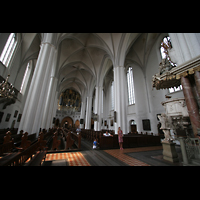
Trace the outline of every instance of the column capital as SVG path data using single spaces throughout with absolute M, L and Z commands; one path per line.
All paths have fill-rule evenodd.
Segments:
M 55 45 L 52 44 L 48 42 L 41 42 L 41 46 L 47 44 L 54 48 L 55 49 L 56 48 Z
M 113 66 L 113 70 L 115 68 L 120 68 L 125 66 L 121 66 L 117 65 L 118 66 Z

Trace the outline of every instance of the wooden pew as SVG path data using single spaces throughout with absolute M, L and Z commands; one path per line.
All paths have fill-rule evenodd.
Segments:
M 28 148 L 24 149 L 20 152 L 10 153 L 2 158 L 0 160 L 0 166 L 6 166 L 10 165 L 15 166 L 21 165 L 30 166 L 36 166 L 41 165 L 42 160 L 45 159 L 47 150 L 46 143 L 44 140 L 45 137 L 49 137 L 50 138 L 53 133 L 52 134 L 52 130 L 49 130 L 49 132 L 44 134 L 45 133 L 40 133 L 38 138 L 36 142 L 34 140 L 32 143 Z M 0 152 L 8 152 L 8 150 L 13 148 L 14 145 L 13 140 L 5 144 L 3 144 L 4 148 L 1 148 L 2 145 L 0 145 Z M 26 163 L 25 163 L 29 158 L 30 160 L 30 161 Z M 30 137 L 34 138 L 33 136 Z M 6 147 L 6 151 L 5 149 Z
M 22 151 L 26 149 L 31 145 L 31 141 L 29 140 L 28 139 L 28 132 L 27 132 L 23 133 L 23 134 L 21 138 L 21 143 L 20 147 L 16 147 L 16 149 L 19 149 L 17 150 Z
M 44 158 L 44 162 L 45 161 L 46 155 L 46 151 L 39 151 L 41 152 L 37 152 L 35 156 L 27 163 L 23 166 L 41 166 L 41 163 Z
M 0 145 L 0 156 L 2 156 L 6 154 L 11 153 L 11 152 L 14 147 L 14 141 L 12 140 L 7 143 Z
M 68 149 L 72 149 L 73 145 L 77 145 L 76 146 L 79 150 L 81 147 L 81 133 L 82 135 L 81 131 L 79 134 L 77 134 L 71 131 L 65 132 L 68 130 L 66 129 L 65 128 L 64 134 L 66 141 L 66 149 L 65 147 L 66 151 Z
M 137 134 L 139 135 L 124 135 L 123 140 L 123 147 L 126 148 L 142 147 L 147 146 L 160 146 L 161 144 L 160 138 L 159 136 L 147 135 L 143 135 Z M 118 135 L 115 135 L 112 137 L 101 136 L 100 142 L 99 147 L 100 145 L 100 149 L 112 149 L 119 148 L 118 137 Z
M 21 151 L 25 149 L 29 146 L 30 146 L 29 141 L 27 141 L 27 134 L 22 136 L 22 141 L 23 141 L 21 145 L 21 147 L 16 147 L 14 143 L 14 138 L 12 138 L 12 134 L 9 130 L 4 137 L 4 140 L 3 145 L 0 145 L 0 155 L 2 155 L 10 153 L 13 151 L 15 150 L 13 149 L 17 149 Z
M 58 150 L 58 148 L 61 142 L 61 140 L 58 140 L 58 132 L 55 132 L 53 138 L 52 150 L 54 150 L 54 149 Z
M 30 146 L 25 150 L 21 152 L 14 153 L 9 156 L 6 156 L 0 159 L 0 166 L 21 166 L 30 158 L 32 158 L 32 156 L 37 150 L 39 146 L 39 141 Z
M 71 132 L 70 131 L 67 133 L 65 133 L 66 143 L 66 149 L 65 147 L 66 151 L 68 149 L 72 149 L 72 147 L 75 141 L 71 138 Z
M 71 135 L 71 137 L 74 141 L 74 143 L 77 147 L 79 150 L 81 147 L 81 132 L 78 134 L 72 132 Z
M 9 130 L 4 137 L 4 141 L 3 144 L 5 144 L 11 141 L 11 132 Z
M 45 160 L 48 147 L 49 146 L 46 146 L 48 142 L 52 137 L 51 135 L 53 134 L 53 130 L 49 129 L 49 132 L 47 132 L 44 128 L 39 134 L 38 140 L 39 144 L 37 150 L 39 150 L 41 151 L 37 151 L 34 157 L 32 158 L 31 156 L 31 160 L 23 166 L 41 166 L 41 163 L 44 158 L 44 162 Z M 47 138 L 48 136 L 48 141 L 44 140 L 44 138 Z

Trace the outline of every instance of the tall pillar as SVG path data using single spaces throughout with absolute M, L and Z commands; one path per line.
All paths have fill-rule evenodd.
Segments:
M 87 99 L 86 115 L 85 129 L 91 129 L 91 116 L 92 102 L 92 96 L 88 96 Z
M 51 103 L 52 107 L 52 112 L 50 114 L 49 119 L 51 119 L 52 121 L 50 121 L 50 125 L 53 126 L 53 119 L 55 116 L 56 118 L 56 113 L 58 106 L 58 93 L 56 90 L 55 95 L 52 99 L 52 105 Z
M 95 100 L 95 114 L 97 114 L 98 118 L 97 117 L 97 121 L 94 122 L 94 130 L 96 131 L 100 131 L 101 129 L 101 122 L 102 124 L 101 120 L 102 106 L 102 91 L 103 87 L 102 86 L 98 86 L 96 87 Z
M 114 78 L 115 96 L 115 109 L 117 117 L 117 121 L 115 124 L 115 134 L 117 134 L 118 128 L 119 127 L 121 127 L 121 129 L 125 135 L 127 132 L 127 111 L 126 113 L 127 105 L 127 97 L 126 99 L 127 94 L 126 93 L 127 89 L 127 85 L 125 75 L 124 67 L 122 66 L 116 66 L 118 67 L 114 67 Z
M 47 129 L 49 128 L 52 121 L 52 119 L 50 119 L 51 113 L 53 108 L 52 104 L 53 105 L 54 98 L 53 97 L 55 96 L 57 84 L 58 79 L 55 76 L 56 70 L 57 52 L 58 51 L 52 51 L 54 52 L 52 60 L 52 68 L 51 72 L 50 81 L 47 94 L 46 97 L 46 102 L 44 102 L 44 114 L 42 120 L 41 128 L 43 129 L 43 128 Z M 51 54 L 50 56 L 52 56 Z
M 185 38 L 189 49 L 191 54 L 192 59 L 193 58 L 199 55 L 200 50 L 200 46 L 198 40 L 196 36 L 196 33 L 184 33 Z
M 200 111 L 200 72 L 199 71 L 195 71 L 194 73 L 194 77 L 196 88 L 196 96 L 199 109 Z
M 45 103 L 44 115 L 43 116 L 41 128 L 43 129 L 43 128 L 47 129 L 50 128 L 52 120 L 54 119 L 50 118 L 51 115 L 53 110 L 54 96 L 55 98 L 57 84 L 58 80 L 56 77 L 52 76 L 51 75 L 49 87 L 47 95 L 47 99 Z
M 188 61 L 193 58 L 199 55 L 200 50 L 200 46 L 196 35 L 195 33 L 169 33 L 170 39 L 171 37 L 172 47 L 173 47 L 169 52 L 173 62 L 176 62 L 177 65 L 179 65 L 183 63 L 184 62 Z
M 192 87 L 188 77 L 181 77 L 181 83 L 183 88 L 183 92 L 185 99 L 189 115 L 193 130 L 194 136 L 195 137 L 197 137 L 197 128 L 200 128 L 200 118 L 198 106 L 197 101 L 196 101 L 194 96 L 192 92 Z
M 80 119 L 84 119 L 85 117 L 85 112 L 86 104 L 85 99 L 83 102 L 82 100 L 81 107 L 81 112 Z M 83 124 L 80 124 L 80 128 L 83 129 L 84 127 L 84 121 Z
M 169 49 L 169 54 L 173 62 L 174 62 L 178 65 L 179 65 L 184 62 L 184 58 L 182 53 L 180 43 L 179 45 L 179 40 L 177 34 L 178 33 L 169 33 L 170 38 L 172 43 L 172 47 L 173 47 L 170 51 Z
M 184 33 L 177 33 L 178 38 L 180 47 L 181 47 L 181 50 L 183 54 L 184 62 L 185 62 L 191 59 L 192 57 L 191 58 L 191 53 L 188 45 L 186 41 L 186 39 Z
M 38 58 L 33 76 L 29 90 L 22 115 L 22 119 L 19 127 L 19 131 L 22 130 L 27 131 L 29 134 L 36 133 L 38 134 L 39 130 L 41 127 L 42 120 L 44 112 L 44 105 L 46 101 L 46 98 L 50 80 L 50 76 L 52 65 L 52 60 L 54 56 L 55 50 L 55 46 L 49 43 L 42 43 L 40 51 Z

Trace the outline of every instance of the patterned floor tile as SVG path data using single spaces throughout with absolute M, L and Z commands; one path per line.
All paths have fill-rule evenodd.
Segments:
M 153 147 L 147 147 L 135 148 L 131 148 L 120 150 L 121 149 L 104 150 L 104 151 L 109 154 L 131 166 L 150 166 L 150 165 L 141 161 L 131 157 L 125 154 L 128 153 L 137 152 L 146 151 L 157 150 L 162 149 L 162 146 L 155 146 Z
M 87 161 L 82 154 L 83 153 L 77 152 L 69 152 L 67 153 L 59 153 L 47 154 L 46 157 L 46 161 L 59 160 L 63 160 L 63 159 L 67 161 L 69 164 L 69 166 L 90 166 L 90 165 Z

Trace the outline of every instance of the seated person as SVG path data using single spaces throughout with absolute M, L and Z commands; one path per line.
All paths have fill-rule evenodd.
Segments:
M 96 149 L 97 148 L 97 144 L 99 144 L 96 140 L 95 138 L 93 144 L 93 149 Z
M 76 131 L 78 135 L 81 131 L 80 127 L 79 126 L 76 130 Z
M 108 132 L 107 130 L 106 133 L 103 134 L 103 136 L 109 136 L 113 137 L 114 136 L 109 133 Z

